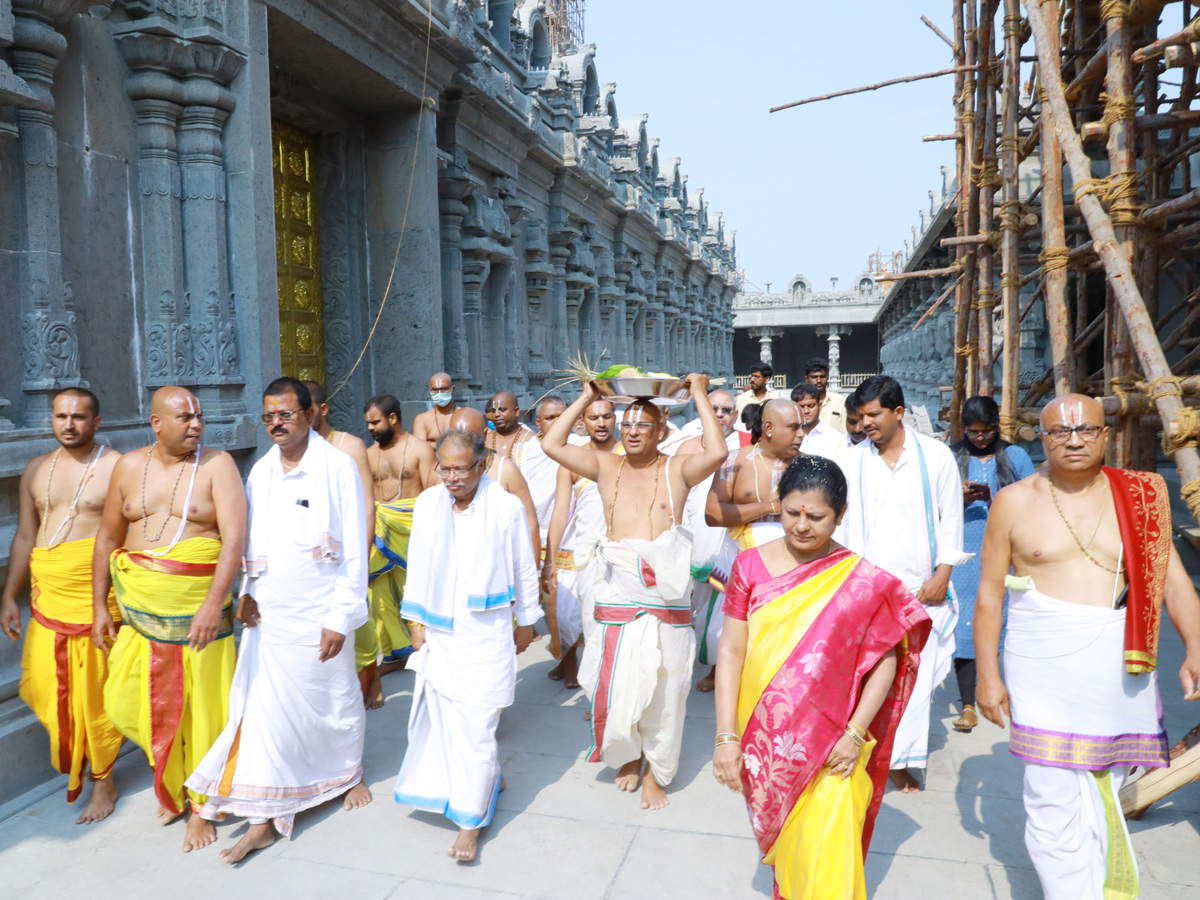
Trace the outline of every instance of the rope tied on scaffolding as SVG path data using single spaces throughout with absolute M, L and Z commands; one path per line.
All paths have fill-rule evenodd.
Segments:
M 1101 121 L 1103 131 L 1106 137 L 1112 125 L 1122 121 L 1129 121 L 1135 119 L 1137 107 L 1136 98 L 1131 96 L 1121 97 L 1114 97 L 1104 96 L 1104 109 Z
M 973 357 L 978 351 L 978 341 L 971 341 L 964 345 L 955 349 L 955 355 L 961 357 Z
M 1070 249 L 1064 246 L 1051 246 L 1043 249 L 1038 256 L 1041 267 L 1042 276 L 1046 277 L 1048 273 L 1068 268 Z
M 1181 486 L 1181 496 L 1194 519 L 1200 518 L 1200 479 L 1196 479 Z
M 978 290 L 976 299 L 972 307 L 976 311 L 992 310 L 996 307 L 995 292 L 994 288 L 981 286 Z
M 1109 205 L 1109 213 L 1113 226 L 1135 226 L 1140 224 L 1143 207 L 1137 200 L 1139 188 L 1138 184 L 1139 174 L 1135 171 L 1115 172 L 1104 178 L 1094 178 L 1080 179 L 1073 185 L 1073 192 L 1076 203 L 1089 194 L 1095 194 L 1100 201 Z
M 1152 403 L 1156 403 L 1158 399 L 1171 396 L 1179 397 L 1183 396 L 1182 378 L 1174 375 L 1168 375 L 1151 379 L 1142 386 L 1148 398 Z
M 1101 0 L 1100 5 L 1100 16 L 1101 20 L 1106 21 L 1114 18 L 1125 19 L 1129 19 L 1130 9 L 1129 4 L 1123 0 Z
M 1001 276 L 1001 288 L 1014 287 L 1020 289 L 1024 279 L 1019 271 L 1017 272 L 1004 272 Z
M 1006 15 L 1003 19 L 1003 31 L 1006 38 L 1011 37 L 1019 38 L 1022 32 L 1023 18 L 1019 15 Z
M 981 163 L 970 162 L 972 184 L 979 187 L 996 186 L 1001 183 L 997 156 L 993 154 L 985 155 Z
M 1021 203 L 1017 200 L 1003 200 L 1000 204 L 1000 227 L 1002 231 L 1019 231 L 1021 224 Z
M 1196 448 L 1200 442 L 1200 410 L 1185 406 L 1181 406 L 1176 412 L 1174 420 L 1170 423 L 1176 426 L 1174 435 L 1170 427 L 1164 428 L 1162 439 L 1162 447 L 1168 455 L 1172 456 L 1181 448 Z M 1188 501 L 1189 508 L 1195 516 L 1196 511 L 1192 509 L 1192 502 Z M 1200 505 L 1200 497 L 1196 502 Z
M 1134 414 L 1130 403 L 1130 395 L 1138 393 L 1141 383 L 1136 375 L 1119 375 L 1110 379 L 1109 388 L 1118 399 L 1119 405 L 1117 415 L 1122 416 Z

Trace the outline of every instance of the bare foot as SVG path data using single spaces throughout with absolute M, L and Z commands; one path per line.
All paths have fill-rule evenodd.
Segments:
M 364 700 L 364 704 L 368 710 L 380 709 L 385 702 L 379 667 L 375 664 L 370 664 L 362 669 L 359 674 Z
M 173 822 L 184 814 L 181 812 L 174 812 L 160 805 L 156 812 L 156 819 L 160 825 L 167 825 Z
M 101 821 L 106 818 L 113 812 L 118 795 L 111 774 L 108 778 L 94 781 L 93 791 L 88 803 L 80 815 L 76 820 L 76 824 L 91 824 Z
M 639 758 L 620 767 L 614 779 L 616 785 L 620 790 L 631 792 L 636 791 L 641 774 L 643 760 Z
M 590 709 L 585 712 L 585 721 L 591 722 L 592 718 L 592 713 Z
M 911 773 L 908 769 L 897 769 L 890 772 L 891 780 L 898 790 L 903 793 L 920 793 L 920 785 L 918 781 Z
M 666 807 L 669 802 L 665 789 L 657 783 L 652 774 L 648 773 L 643 780 L 641 805 L 642 809 L 656 810 Z
M 564 678 L 564 670 L 566 662 L 566 657 L 564 656 L 555 667 L 554 667 L 547 673 L 547 677 L 553 681 L 562 681 Z
M 361 781 L 346 793 L 343 805 L 343 810 L 349 811 L 359 809 L 369 804 L 372 800 L 372 796 L 368 787 Z
M 382 663 L 378 665 L 378 675 L 382 677 L 397 671 L 401 671 L 405 670 L 408 656 L 406 656 L 399 659 Z
M 573 647 L 564 655 L 562 664 L 564 677 L 564 686 L 573 690 L 579 688 L 578 671 L 579 666 L 576 647 Z
M 186 834 L 182 849 L 185 853 L 205 847 L 216 840 L 215 826 L 210 822 L 202 818 L 193 811 L 188 818 Z
M 499 792 L 506 790 L 507 785 L 506 780 L 504 776 L 502 776 L 499 788 Z
M 698 692 L 712 692 L 715 688 L 715 678 L 716 668 L 714 665 L 709 673 L 696 683 L 695 687 Z
M 453 846 L 447 849 L 447 855 L 459 862 L 470 862 L 476 858 L 478 839 L 481 829 L 461 829 Z
M 269 820 L 268 822 L 257 825 L 250 825 L 247 831 L 234 847 L 221 851 L 220 856 L 221 860 L 227 863 L 233 864 L 240 861 L 253 851 L 264 849 L 272 845 L 276 839 L 276 833 L 272 824 Z

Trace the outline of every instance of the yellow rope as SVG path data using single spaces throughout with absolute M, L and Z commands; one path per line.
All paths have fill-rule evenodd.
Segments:
M 970 357 L 976 354 L 978 350 L 978 342 L 972 341 L 961 347 L 956 348 L 955 353 L 956 356 L 965 357 Z
M 1068 267 L 1070 250 L 1064 246 L 1053 246 L 1044 248 L 1038 255 L 1043 277 L 1054 271 Z
M 1020 37 L 1022 26 L 1022 17 L 1019 15 L 1006 15 L 1003 20 L 1003 30 L 1006 37 Z
M 1008 231 L 1016 231 L 1020 230 L 1020 215 L 1021 203 L 1016 200 L 1003 200 L 1000 205 L 1000 210 L 1001 230 Z
M 994 309 L 996 305 L 994 289 L 989 287 L 979 287 L 976 300 L 972 308 L 977 311 Z
M 1137 201 L 1139 174 L 1135 171 L 1115 172 L 1105 178 L 1092 178 L 1080 179 L 1072 185 L 1076 204 L 1087 194 L 1095 194 L 1100 201 L 1109 204 L 1109 213 L 1114 226 L 1135 226 L 1140 224 L 1143 205 Z
M 1188 508 L 1194 519 L 1200 519 L 1200 478 L 1187 483 L 1181 487 L 1181 496 Z
M 1200 410 L 1184 406 L 1176 410 L 1175 419 L 1177 426 L 1176 434 L 1172 435 L 1169 428 L 1164 428 L 1162 442 L 1163 449 L 1169 455 L 1174 455 L 1176 451 L 1185 447 L 1195 448 L 1200 442 Z M 1185 497 L 1191 511 L 1193 503 Z
M 1140 382 L 1136 375 L 1122 375 L 1111 378 L 1109 384 L 1110 390 L 1117 396 L 1119 403 L 1118 416 L 1130 415 L 1132 411 L 1130 405 L 1130 393 L 1136 393 L 1139 389 Z
M 1152 403 L 1161 398 L 1171 396 L 1183 397 L 1182 378 L 1173 375 L 1169 375 L 1152 379 L 1144 384 L 1144 391 Z
M 1012 287 L 1020 288 L 1022 284 L 1023 278 L 1020 272 L 1004 272 L 1001 277 L 1001 288 Z
M 1101 20 L 1107 20 L 1113 18 L 1127 19 L 1129 16 L 1129 5 L 1123 0 L 1101 0 L 1100 7 L 1100 14 Z

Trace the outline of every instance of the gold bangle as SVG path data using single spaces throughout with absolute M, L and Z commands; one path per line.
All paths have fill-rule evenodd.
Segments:
M 861 748 L 866 743 L 865 738 L 860 736 L 857 732 L 848 727 L 844 731 L 845 736 L 849 736 L 855 745 Z
M 736 743 L 740 744 L 740 739 L 735 736 L 723 736 L 716 739 L 713 746 L 718 746 L 729 743 Z
M 847 725 L 847 729 L 852 731 L 864 740 L 866 739 L 866 731 L 851 720 Z

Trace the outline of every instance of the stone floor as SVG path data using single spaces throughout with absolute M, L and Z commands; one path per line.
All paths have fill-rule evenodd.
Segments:
M 179 853 L 184 825 L 156 826 L 149 771 L 140 753 L 128 753 L 115 770 L 124 797 L 112 819 L 93 827 L 78 826 L 60 791 L 0 816 L 0 880 L 5 898 L 143 898 L 352 897 L 356 900 L 468 900 L 529 898 L 738 900 L 771 896 L 771 871 L 759 864 L 742 800 L 714 783 L 709 769 L 714 715 L 711 695 L 692 695 L 680 771 L 667 810 L 648 813 L 611 785 L 612 772 L 582 760 L 588 742 L 584 699 L 544 677 L 552 664 L 541 641 L 522 657 L 518 701 L 503 717 L 499 737 L 508 786 L 475 864 L 455 865 L 443 853 L 454 837 L 448 821 L 394 804 L 390 789 L 403 752 L 413 675 L 404 673 L 387 677 L 388 705 L 370 714 L 365 769 L 376 801 L 361 811 L 345 814 L 335 802 L 299 816 L 292 841 L 281 841 L 235 868 L 220 863 L 216 851 L 231 844 L 246 826 L 240 822 L 220 826 L 217 844 L 190 855 Z M 878 900 L 936 897 L 1035 900 L 1042 895 L 1022 842 L 1021 765 L 1006 752 L 1006 734 L 986 723 L 969 736 L 951 731 L 951 690 L 945 688 L 936 696 L 928 790 L 916 797 L 887 793 L 866 867 L 870 895 Z M 1188 786 L 1132 825 L 1146 900 L 1193 900 L 1200 886 L 1200 783 Z M 1173 740 L 1200 719 L 1200 702 L 1184 706 L 1176 676 L 1182 648 L 1172 629 L 1164 627 L 1164 704 Z

